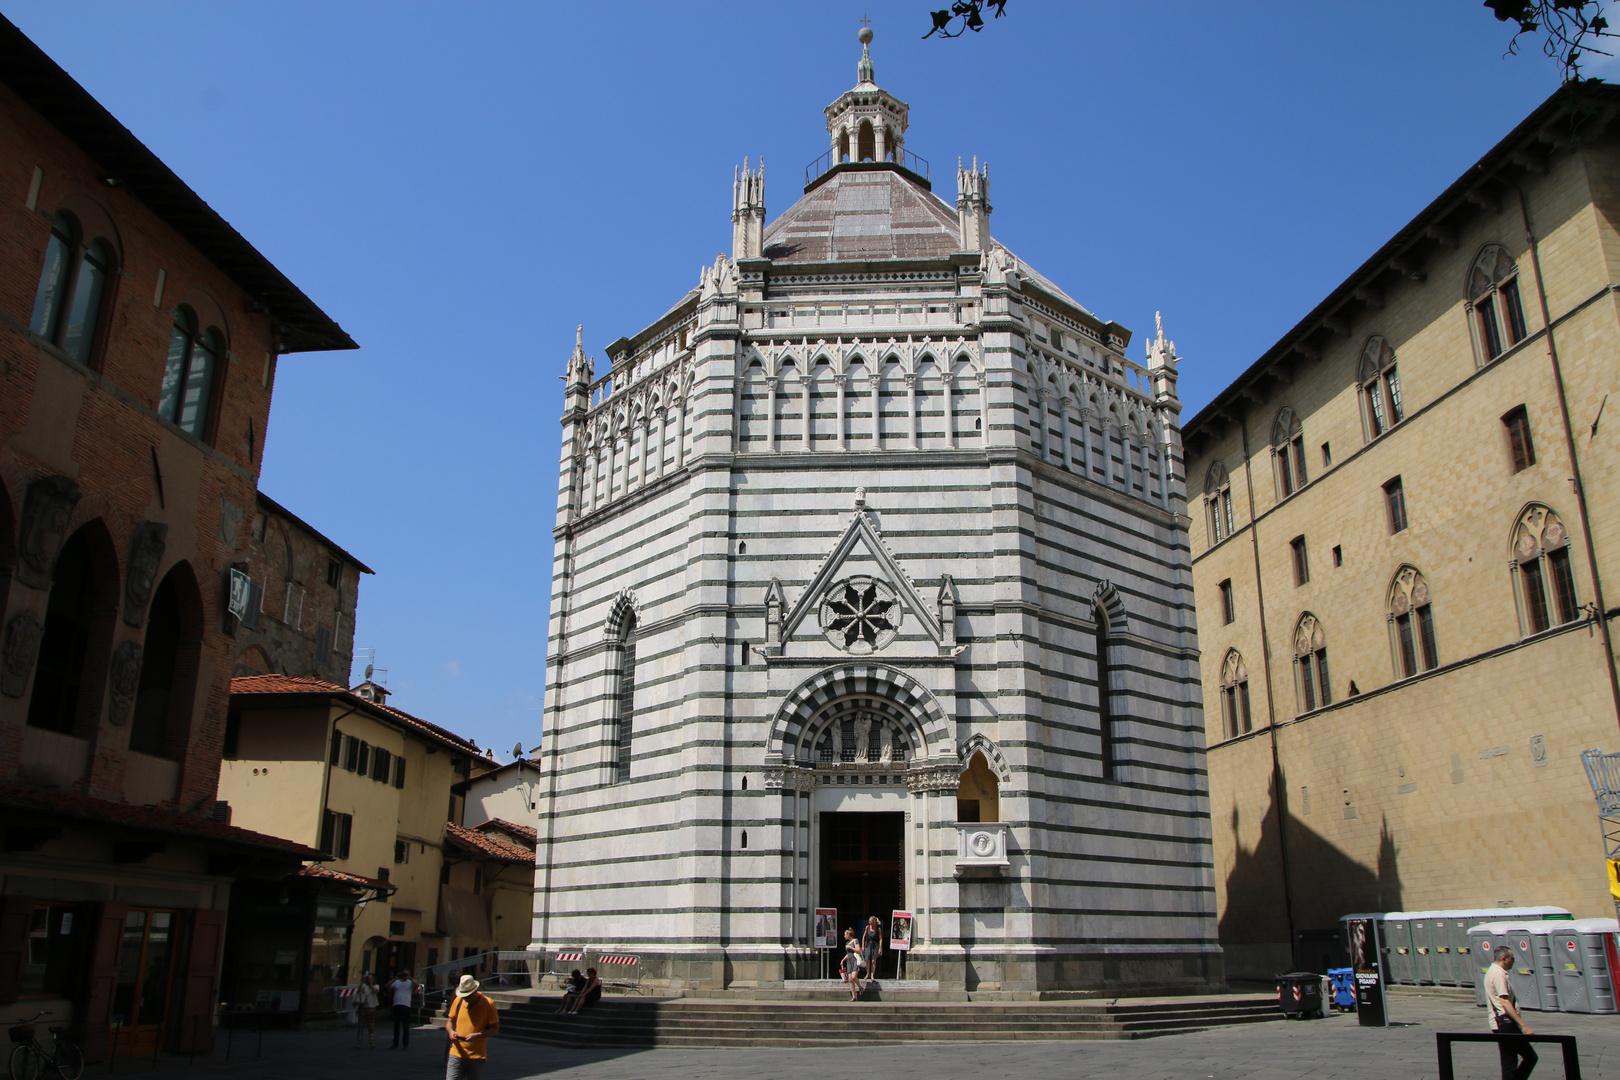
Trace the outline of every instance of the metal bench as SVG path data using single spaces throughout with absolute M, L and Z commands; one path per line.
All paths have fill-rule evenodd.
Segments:
M 585 951 L 559 951 L 554 954 L 550 969 L 541 975 L 541 980 L 548 978 L 554 978 L 559 988 L 569 976 L 574 968 L 583 968 L 585 964 Z
M 600 975 L 604 988 L 611 986 L 622 989 L 627 992 L 642 993 L 640 986 L 643 975 L 642 959 L 637 955 L 614 954 L 603 954 L 597 958 L 596 964 L 601 968 Z

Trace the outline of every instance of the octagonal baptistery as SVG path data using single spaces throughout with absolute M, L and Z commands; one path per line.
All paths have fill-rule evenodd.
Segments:
M 864 46 L 857 85 L 825 110 L 832 150 L 808 171 L 804 196 L 766 228 L 763 170 L 744 166 L 734 181 L 734 253 L 701 270 L 699 284 L 654 324 L 607 347 L 611 369 L 598 378 L 580 342 L 568 360 L 550 630 L 532 950 L 639 957 L 647 980 L 660 987 L 774 987 L 830 972 L 842 955 L 827 939 L 879 917 L 885 944 L 878 980 L 895 977 L 894 911 L 911 913 L 905 978 L 982 991 L 1181 987 L 1221 982 L 1173 347 L 1160 329 L 1143 365 L 1127 359 L 1128 330 L 1098 318 L 990 237 L 988 169 L 959 167 L 954 208 L 931 190 L 927 164 L 904 148 L 907 106 L 876 86 Z

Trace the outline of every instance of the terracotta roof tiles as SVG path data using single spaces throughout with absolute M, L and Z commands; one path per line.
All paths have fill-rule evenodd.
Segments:
M 526 846 L 532 850 L 538 846 L 538 834 L 537 829 L 520 825 L 503 819 L 495 818 L 480 824 L 477 828 L 479 832 L 499 831 L 504 832 L 519 840 Z
M 463 752 L 476 755 L 483 754 L 477 744 L 446 729 L 389 705 L 365 699 L 344 687 L 315 678 L 271 674 L 235 677 L 231 681 L 231 694 L 236 695 L 269 694 L 314 694 L 338 697 L 396 720 L 403 729 L 444 742 Z
M 446 823 L 446 837 L 452 843 L 466 850 L 503 861 L 533 866 L 535 856 L 532 851 L 500 837 L 487 834 L 452 823 Z

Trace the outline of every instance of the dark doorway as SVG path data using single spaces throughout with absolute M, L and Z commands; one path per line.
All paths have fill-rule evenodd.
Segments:
M 858 940 L 869 917 L 876 914 L 885 932 L 884 949 L 876 977 L 893 977 L 897 958 L 888 947 L 887 934 L 891 911 L 905 908 L 904 869 L 904 813 L 825 813 L 821 815 L 821 873 L 820 906 L 837 908 L 840 929 L 854 929 Z

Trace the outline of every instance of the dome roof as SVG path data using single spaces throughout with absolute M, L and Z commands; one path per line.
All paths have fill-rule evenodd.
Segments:
M 957 212 L 924 188 L 892 168 L 837 172 L 810 191 L 766 229 L 763 252 L 775 264 L 946 258 L 960 246 Z
M 962 248 L 958 213 L 914 179 L 889 164 L 854 170 L 840 169 L 812 189 L 764 230 L 763 255 L 775 265 L 946 259 Z M 1042 274 L 1008 251 L 1018 272 L 1044 290 L 1082 311 L 1090 312 Z M 999 242 L 991 241 L 993 248 L 1007 251 Z

